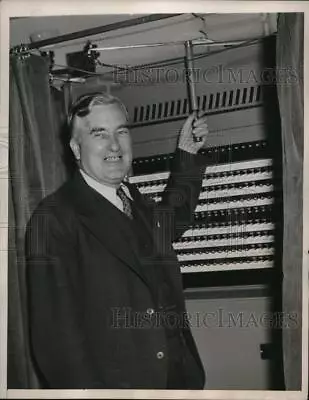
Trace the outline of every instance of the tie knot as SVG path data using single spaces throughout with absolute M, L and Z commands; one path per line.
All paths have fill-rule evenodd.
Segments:
M 123 196 L 126 196 L 127 197 L 122 187 L 120 186 L 119 186 L 116 191 L 116 194 L 122 199 Z

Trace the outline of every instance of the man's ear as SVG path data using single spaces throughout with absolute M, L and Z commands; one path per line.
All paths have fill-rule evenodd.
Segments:
M 72 138 L 70 141 L 70 147 L 77 161 L 81 160 L 80 159 L 80 147 L 76 140 L 76 138 Z

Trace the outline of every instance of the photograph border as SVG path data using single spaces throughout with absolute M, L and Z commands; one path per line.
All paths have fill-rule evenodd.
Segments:
M 129 1 L 67 0 L 42 1 L 36 0 L 3 0 L 0 4 L 0 39 L 1 43 L 0 88 L 0 189 L 1 196 L 0 205 L 0 241 L 1 245 L 0 260 L 0 398 L 128 398 L 143 399 L 147 398 L 212 399 L 306 399 L 308 394 L 308 276 L 309 254 L 309 110 L 308 104 L 309 96 L 308 79 L 305 75 L 308 71 L 309 51 L 309 30 L 308 23 L 309 2 L 293 1 L 267 1 L 267 5 L 262 1 L 192 1 L 188 3 L 181 1 Z M 188 13 L 192 12 L 207 13 L 241 13 L 268 12 L 305 12 L 304 37 L 304 148 L 303 169 L 303 242 L 302 319 L 302 391 L 218 390 L 111 390 L 107 389 L 97 390 L 71 390 L 7 389 L 7 329 L 8 307 L 8 252 L 7 248 L 8 236 L 8 184 L 9 102 L 9 50 L 10 46 L 9 33 L 11 17 L 27 17 L 71 15 L 121 14 L 148 14 L 151 3 L 151 13 Z

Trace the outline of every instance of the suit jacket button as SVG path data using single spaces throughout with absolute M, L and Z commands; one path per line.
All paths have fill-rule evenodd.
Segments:
M 155 311 L 153 310 L 155 309 L 150 308 L 149 307 L 146 311 L 148 315 L 153 315 Z
M 164 353 L 161 351 L 159 352 L 158 352 L 156 356 L 157 356 L 158 359 L 162 359 L 164 357 Z

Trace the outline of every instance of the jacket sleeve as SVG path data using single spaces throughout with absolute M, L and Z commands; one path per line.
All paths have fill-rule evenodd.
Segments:
M 76 282 L 76 277 L 78 265 L 77 253 L 74 245 L 70 239 L 69 233 L 55 216 L 45 210 L 44 212 L 36 212 L 29 222 L 26 233 L 26 251 L 29 317 L 30 333 L 30 347 L 39 376 L 47 387 L 56 389 L 65 388 L 75 389 L 92 388 L 103 388 L 104 384 L 98 376 L 87 349 L 87 340 L 83 331 L 81 311 L 79 304 L 82 296 L 78 291 L 78 286 Z
M 173 241 L 180 237 L 188 227 L 194 220 L 194 211 L 198 202 L 200 192 L 202 184 L 203 174 L 206 167 L 206 158 L 200 154 L 195 155 L 179 149 L 177 149 L 174 156 L 171 167 L 171 173 L 164 191 L 162 195 L 162 200 L 158 205 L 156 211 L 157 216 L 162 222 L 162 226 L 169 230 L 170 240 Z

